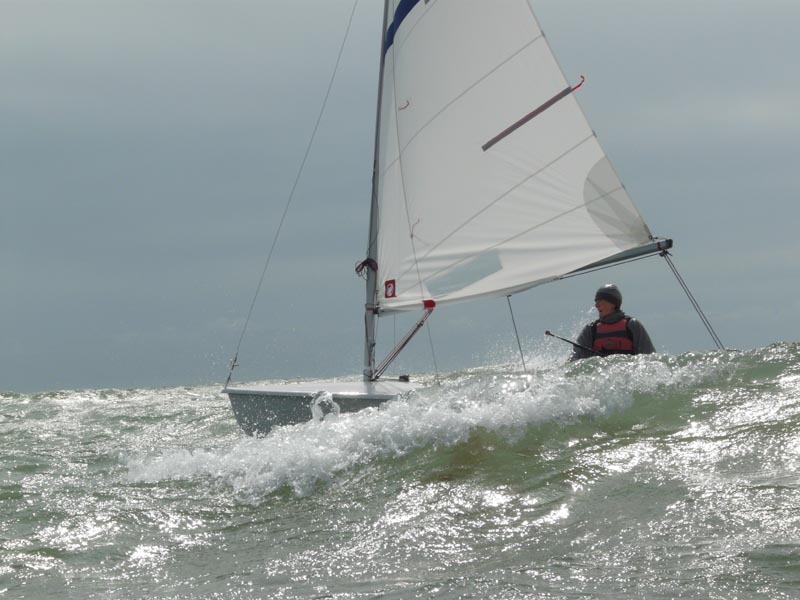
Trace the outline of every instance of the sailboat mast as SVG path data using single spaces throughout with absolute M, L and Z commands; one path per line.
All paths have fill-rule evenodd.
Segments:
M 385 43 L 389 14 L 389 0 L 385 0 L 380 45 L 380 63 L 378 84 L 373 171 L 367 255 L 368 264 L 377 265 L 378 198 L 378 188 L 379 182 L 378 161 L 380 138 L 381 110 L 385 56 Z M 377 269 L 367 267 L 366 297 L 365 306 L 364 380 L 373 380 L 375 372 L 375 336 L 377 316 Z

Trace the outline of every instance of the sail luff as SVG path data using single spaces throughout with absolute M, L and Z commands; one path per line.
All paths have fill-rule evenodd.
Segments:
M 378 82 L 373 170 L 367 254 L 368 264 L 377 265 L 377 237 L 379 213 L 378 195 L 379 179 L 379 164 L 381 113 L 386 36 L 389 13 L 389 0 L 385 0 L 380 42 L 380 62 Z M 377 314 L 376 310 L 377 300 L 377 271 L 367 265 L 366 270 L 367 275 L 365 307 L 364 377 L 365 380 L 372 380 L 375 368 L 375 342 Z

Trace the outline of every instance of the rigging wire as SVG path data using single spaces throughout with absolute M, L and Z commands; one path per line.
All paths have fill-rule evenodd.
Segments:
M 521 344 L 514 316 L 513 309 L 511 303 L 511 295 L 507 295 L 507 300 L 511 316 L 512 322 L 513 327 L 517 342 L 520 354 L 523 367 L 523 371 L 527 373 L 527 369 Z
M 238 364 L 238 354 L 254 310 L 255 305 L 260 292 L 279 237 L 307 160 L 328 102 L 352 24 L 359 0 L 354 0 L 353 5 L 343 39 L 341 43 L 332 74 L 317 119 L 286 203 L 265 262 L 255 293 L 251 302 L 243 328 L 236 346 L 226 383 L 226 387 L 230 382 L 235 368 Z

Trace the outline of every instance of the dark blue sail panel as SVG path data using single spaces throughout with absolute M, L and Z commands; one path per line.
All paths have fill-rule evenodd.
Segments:
M 402 22 L 419 2 L 419 0 L 401 0 L 395 12 L 393 19 L 386 32 L 386 36 L 384 44 L 384 54 L 386 53 L 393 43 L 396 32 Z

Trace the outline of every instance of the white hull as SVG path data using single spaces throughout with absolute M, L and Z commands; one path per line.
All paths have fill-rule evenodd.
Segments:
M 329 392 L 341 412 L 354 412 L 365 408 L 378 406 L 416 388 L 416 385 L 408 382 L 380 380 L 375 382 L 359 381 L 350 382 L 334 381 L 319 381 L 224 389 L 223 393 L 228 394 L 236 421 L 247 435 L 266 435 L 273 427 L 307 422 L 313 418 L 312 406 L 321 393 Z M 331 412 L 333 407 L 323 404 L 318 407 L 324 412 Z

